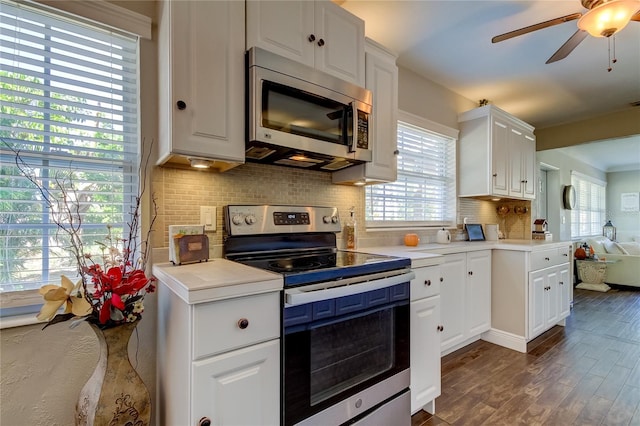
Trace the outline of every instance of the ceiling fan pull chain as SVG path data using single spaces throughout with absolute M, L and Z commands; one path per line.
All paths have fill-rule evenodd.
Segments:
M 609 37 L 607 37 L 608 47 L 608 66 L 607 71 L 610 72 L 612 71 L 612 68 L 611 63 L 612 65 L 611 56 L 611 38 Z
M 611 38 L 613 38 L 613 59 L 612 63 L 617 63 L 616 52 L 616 37 L 615 35 Z

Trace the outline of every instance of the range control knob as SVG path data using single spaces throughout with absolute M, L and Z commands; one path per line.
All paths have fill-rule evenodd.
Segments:
M 330 216 L 323 216 L 323 221 L 326 225 L 327 224 L 331 223 L 332 219 Z
M 243 223 L 243 219 L 242 215 L 238 214 L 232 216 L 232 223 L 235 225 L 240 225 Z
M 254 215 L 248 215 L 245 217 L 245 221 L 247 225 L 253 225 L 256 221 L 256 219 Z
M 338 223 L 338 217 L 336 216 L 332 216 L 331 218 L 331 222 L 334 224 Z

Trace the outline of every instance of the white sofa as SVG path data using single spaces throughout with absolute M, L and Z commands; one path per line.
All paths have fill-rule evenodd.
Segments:
M 615 263 L 607 264 L 607 268 L 605 282 L 611 284 L 640 287 L 640 242 L 614 242 L 603 236 L 587 239 L 586 242 L 601 259 L 616 261 Z

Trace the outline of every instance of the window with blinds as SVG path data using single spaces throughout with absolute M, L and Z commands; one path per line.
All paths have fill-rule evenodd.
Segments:
M 68 196 L 74 197 L 81 211 L 83 244 L 86 252 L 99 254 L 110 224 L 114 236 L 128 235 L 128 229 L 124 230 L 137 195 L 139 166 L 138 93 L 138 37 L 122 34 L 24 5 L 1 0 L 0 11 L 0 206 L 0 293 L 6 295 L 10 292 L 38 289 L 43 284 L 60 282 L 60 274 L 75 277 L 76 267 L 62 234 L 58 233 L 40 192 L 17 168 L 15 150 L 41 186 L 56 191 L 58 181 L 73 189 Z
M 576 191 L 576 206 L 571 212 L 571 235 L 573 239 L 601 235 L 603 227 L 606 221 L 606 182 L 572 171 L 571 174 L 571 183 L 574 187 Z
M 423 127 L 404 121 L 398 121 L 398 132 L 397 181 L 390 183 L 366 187 L 366 226 L 371 227 L 448 226 L 455 224 L 456 204 L 456 139 L 429 130 Z

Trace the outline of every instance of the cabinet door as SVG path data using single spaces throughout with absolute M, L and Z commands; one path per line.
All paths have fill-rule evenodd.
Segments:
M 310 1 L 268 1 L 246 0 L 247 24 L 247 49 L 256 46 L 310 66 L 314 67 L 315 43 L 309 39 L 318 37 L 314 31 L 314 3 Z
M 509 132 L 509 195 L 512 196 L 521 198 L 523 195 L 525 180 L 523 177 L 523 171 L 522 169 L 525 144 L 526 140 L 521 129 L 510 127 Z
M 411 413 L 415 412 L 440 395 L 441 388 L 440 375 L 441 371 L 440 340 L 440 333 L 438 329 L 440 322 L 440 296 L 428 297 L 411 303 L 410 331 L 411 347 L 410 353 L 411 365 Z
M 239 95 L 244 93 L 244 3 L 232 1 L 175 1 L 168 4 L 171 9 L 170 30 L 171 53 L 169 57 L 171 72 L 169 76 L 170 95 L 166 101 L 170 104 L 160 108 L 170 108 L 173 125 L 170 154 L 218 159 L 244 163 L 244 96 Z
M 508 195 L 509 181 L 509 129 L 506 121 L 493 118 L 492 123 L 491 137 L 492 139 L 491 143 L 492 179 L 492 194 L 497 195 Z
M 395 57 L 380 53 L 366 52 L 366 87 L 372 91 L 374 98 L 373 113 L 370 122 L 370 135 L 373 153 L 373 162 L 366 164 L 366 177 L 374 179 L 392 182 L 396 180 L 397 176 L 397 115 L 398 103 L 397 98 L 398 76 L 398 69 L 395 63 Z
M 544 270 L 529 273 L 528 296 L 528 334 L 527 339 L 529 340 L 543 332 L 546 324 L 545 319 L 545 311 L 547 279 L 546 271 Z
M 465 293 L 467 272 L 466 271 L 466 254 L 453 254 L 444 256 L 445 260 L 440 266 L 442 276 L 441 291 L 441 314 L 443 330 L 441 336 L 441 350 L 444 351 L 464 341 L 465 335 L 466 300 Z
M 365 86 L 365 50 L 364 21 L 334 3 L 327 1 L 315 1 L 315 24 L 314 28 L 316 36 L 315 45 L 315 68 L 360 86 Z
M 525 131 L 524 134 L 522 160 L 522 170 L 523 178 L 525 182 L 523 188 L 523 197 L 529 199 L 535 199 L 536 195 L 537 169 L 536 151 L 535 138 L 533 134 Z
M 197 425 L 199 419 L 206 417 L 210 419 L 212 425 L 278 425 L 280 421 L 280 343 L 277 339 L 271 341 L 237 350 L 193 363 L 192 374 L 193 380 L 191 400 L 192 404 L 192 416 L 190 424 Z
M 558 320 L 562 320 L 570 315 L 570 309 L 572 290 L 571 274 L 569 264 L 558 265 L 559 303 L 559 315 Z
M 546 279 L 547 283 L 546 287 L 545 302 L 545 330 L 549 329 L 559 321 L 559 278 L 559 271 L 557 267 L 547 270 Z
M 466 315 L 466 337 L 472 337 L 489 330 L 491 327 L 491 250 L 483 250 L 482 251 L 470 252 L 467 255 L 467 277 L 466 300 L 467 304 Z

